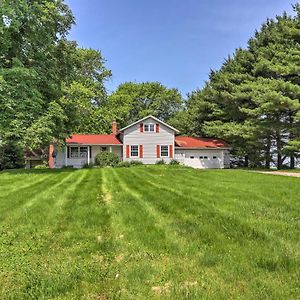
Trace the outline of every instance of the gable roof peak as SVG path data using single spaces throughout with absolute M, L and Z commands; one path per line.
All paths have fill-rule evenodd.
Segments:
M 144 121 L 145 120 L 149 118 L 151 118 L 157 122 L 164 125 L 165 126 L 169 128 L 175 132 L 177 133 L 180 131 L 175 128 L 169 125 L 156 117 L 152 115 L 149 115 L 145 117 L 134 122 L 130 124 L 125 127 L 121 128 L 120 131 L 123 131 L 139 123 Z

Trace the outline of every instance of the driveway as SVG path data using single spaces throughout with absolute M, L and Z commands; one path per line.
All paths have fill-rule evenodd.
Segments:
M 299 177 L 300 179 L 300 173 L 292 172 L 284 172 L 280 171 L 266 172 L 261 171 L 261 172 L 258 173 L 273 175 L 289 176 L 292 177 Z

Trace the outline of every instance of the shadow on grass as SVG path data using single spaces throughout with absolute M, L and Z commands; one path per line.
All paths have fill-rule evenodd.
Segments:
M 81 169 L 65 168 L 61 168 L 63 169 L 14 169 L 4 170 L 0 171 L 0 175 L 3 174 L 15 175 L 28 174 L 47 174 L 45 175 L 54 174 L 52 175 L 63 173 L 71 173 L 77 171 Z

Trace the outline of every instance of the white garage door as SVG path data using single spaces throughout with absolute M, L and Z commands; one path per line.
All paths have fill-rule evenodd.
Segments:
M 222 167 L 222 163 L 221 154 L 212 154 L 204 153 L 206 154 L 200 153 L 186 153 L 184 163 L 186 165 L 195 168 L 220 168 Z

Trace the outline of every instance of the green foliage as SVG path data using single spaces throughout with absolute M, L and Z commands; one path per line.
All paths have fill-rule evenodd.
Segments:
M 13 139 L 9 139 L 11 140 L 0 141 L 0 170 L 6 169 L 23 168 L 25 163 L 24 156 L 24 151 L 20 145 L 16 143 Z
M 48 166 L 44 164 L 41 164 L 36 166 L 35 165 L 34 169 L 49 169 L 49 167 Z
M 164 165 L 167 163 L 163 160 L 165 159 L 163 159 L 156 161 L 156 163 L 154 164 L 159 165 Z
M 119 162 L 119 158 L 118 155 L 112 152 L 102 151 L 97 154 L 95 158 L 95 164 L 96 166 L 105 167 L 109 166 L 113 167 L 117 166 Z
M 237 49 L 233 56 L 226 60 L 220 70 L 211 72 L 210 79 L 202 90 L 198 90 L 189 94 L 185 111 L 176 115 L 184 125 L 180 128 L 185 133 L 189 134 L 220 137 L 229 142 L 233 148 L 233 155 L 245 157 L 245 165 L 260 166 L 264 163 L 267 168 L 273 162 L 277 163 L 278 168 L 281 168 L 287 152 L 293 162 L 293 157 L 297 156 L 300 150 L 297 142 L 300 136 L 299 112 L 300 108 L 300 84 L 299 77 L 300 67 L 299 63 L 300 53 L 299 5 L 295 5 L 296 16 L 292 17 L 285 14 L 279 16 L 274 20 L 268 20 L 249 42 L 247 49 Z
M 139 119 L 151 114 L 163 120 L 167 121 L 178 111 L 182 108 L 183 102 L 181 95 L 177 89 L 169 89 L 158 82 L 150 82 L 138 83 L 128 82 L 122 84 L 108 97 L 105 108 L 110 117 L 111 120 L 116 119 L 119 123 L 121 127 L 125 126 Z
M 172 165 L 180 165 L 180 162 L 174 159 L 172 159 L 169 164 Z
M 136 166 L 143 165 L 143 162 L 138 160 L 131 160 L 130 163 L 131 166 Z
M 120 167 L 127 168 L 136 166 L 140 166 L 144 164 L 143 163 L 142 161 L 132 160 L 130 161 L 122 161 L 117 164 L 116 167 Z
M 94 168 L 94 164 L 90 163 L 89 164 L 87 163 L 85 164 L 84 164 L 82 168 L 86 169 L 90 169 Z
M 118 163 L 117 167 L 126 168 L 132 167 L 131 166 L 130 162 L 126 161 L 122 161 Z
M 61 142 L 72 133 L 84 132 L 93 130 L 104 131 L 100 121 L 104 113 L 99 107 L 106 100 L 105 80 L 110 77 L 111 72 L 105 68 L 103 59 L 100 52 L 95 50 L 78 48 L 76 43 L 67 40 L 67 36 L 75 20 L 69 8 L 62 0 L 50 1 L 32 1 L 22 0 L 18 1 L 2 0 L 0 7 L 0 32 L 1 36 L 0 49 L 0 133 L 2 140 L 12 139 L 21 146 L 33 150 L 40 148 L 45 154 L 49 143 L 53 141 Z
M 71 170 L 75 168 L 71 165 L 67 165 L 69 166 L 64 166 L 60 169 L 66 170 L 71 169 Z

